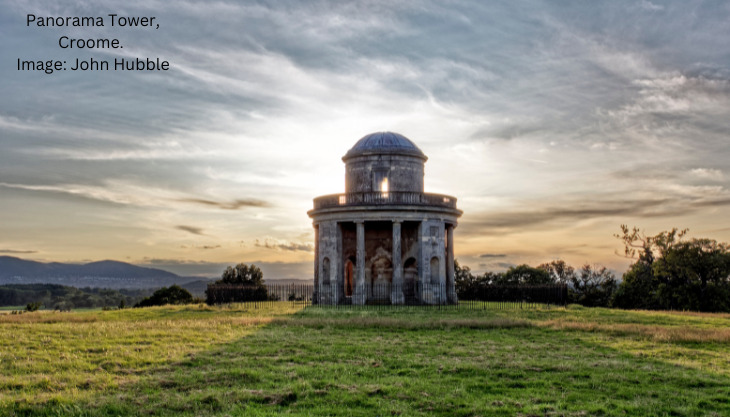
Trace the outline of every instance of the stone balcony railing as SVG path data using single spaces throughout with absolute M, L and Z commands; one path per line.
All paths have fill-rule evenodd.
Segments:
M 456 209 L 456 198 L 450 196 L 438 194 L 414 192 L 361 192 L 357 193 L 336 194 L 321 196 L 314 199 L 314 210 L 319 209 L 348 206 L 412 205 L 425 206 L 433 206 L 447 208 Z

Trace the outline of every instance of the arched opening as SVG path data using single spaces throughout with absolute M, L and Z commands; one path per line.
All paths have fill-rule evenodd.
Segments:
M 355 259 L 349 258 L 345 264 L 345 286 L 344 284 L 345 296 L 352 296 L 354 287 Z
M 372 191 L 381 193 L 382 198 L 388 198 L 388 194 L 390 187 L 388 175 L 390 170 L 386 167 L 373 167 L 372 176 Z
M 416 288 L 418 277 L 418 269 L 415 257 L 410 257 L 404 262 L 403 277 L 403 292 L 404 296 L 407 300 L 415 298 L 416 292 Z
M 329 258 L 325 257 L 322 262 L 322 282 L 325 286 L 326 285 L 330 284 L 330 262 Z
M 440 262 L 438 257 L 433 257 L 430 262 L 430 280 L 432 285 L 440 285 Z

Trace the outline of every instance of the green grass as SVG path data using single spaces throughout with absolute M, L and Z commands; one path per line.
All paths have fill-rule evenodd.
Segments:
M 523 310 L 442 311 L 418 308 L 390 310 L 305 309 L 281 303 L 264 308 L 188 306 L 71 313 L 36 312 L 19 315 L 0 315 L 0 415 L 321 415 L 575 415 L 730 416 L 730 315 L 588 309 L 579 307 Z

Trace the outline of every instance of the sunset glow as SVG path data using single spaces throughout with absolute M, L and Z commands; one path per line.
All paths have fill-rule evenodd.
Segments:
M 724 4 L 686 1 L 538 2 L 327 2 L 203 2 L 199 3 L 129 2 L 127 14 L 157 16 L 158 29 L 147 32 L 125 28 L 85 27 L 85 38 L 120 38 L 124 49 L 59 49 L 57 41 L 69 28 L 26 27 L 26 14 L 63 16 L 104 15 L 119 5 L 111 1 L 72 3 L 0 0 L 1 55 L 0 114 L 0 254 L 42 261 L 80 262 L 110 259 L 166 269 L 182 275 L 218 276 L 226 266 L 240 262 L 260 264 L 267 278 L 311 278 L 314 234 L 308 213 L 316 196 L 344 192 L 344 154 L 361 136 L 378 131 L 399 131 L 426 153 L 425 192 L 453 195 L 464 212 L 455 231 L 456 260 L 478 272 L 563 259 L 576 266 L 586 263 L 606 265 L 620 274 L 628 264 L 615 237 L 620 224 L 637 225 L 651 234 L 675 227 L 690 228 L 689 235 L 730 241 L 730 150 L 727 123 L 730 118 L 730 9 Z M 48 74 L 16 70 L 16 59 L 90 57 L 110 59 L 157 55 L 171 64 L 167 72 L 64 71 Z M 387 177 L 379 188 L 389 193 Z

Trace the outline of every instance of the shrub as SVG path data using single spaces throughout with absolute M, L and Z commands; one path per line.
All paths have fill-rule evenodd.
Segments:
M 135 305 L 134 307 L 139 307 L 158 306 L 170 304 L 188 304 L 193 303 L 194 300 L 192 294 L 187 290 L 177 285 L 173 285 L 166 288 L 162 288 L 156 291 L 149 297 L 145 298 Z
M 32 312 L 35 311 L 39 310 L 43 305 L 41 302 L 31 302 L 26 305 L 26 311 Z
M 206 290 L 206 303 L 210 305 L 237 302 L 262 301 L 273 301 L 267 289 L 264 285 L 262 270 L 253 264 L 249 265 L 241 263 L 233 267 L 228 267 L 223 273 L 221 279 L 212 284 L 209 284 Z

